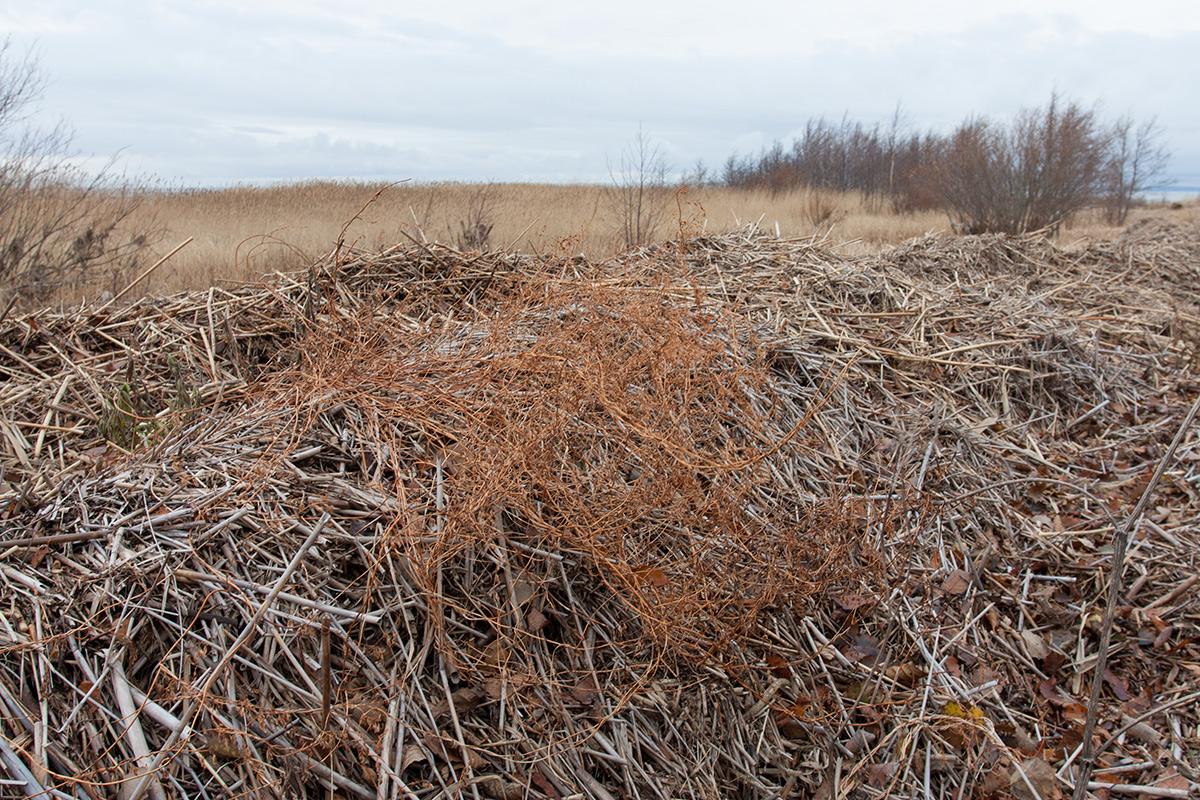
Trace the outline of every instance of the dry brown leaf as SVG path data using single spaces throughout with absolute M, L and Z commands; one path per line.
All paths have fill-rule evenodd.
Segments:
M 573 698 L 578 702 L 585 705 L 591 704 L 594 700 L 599 692 L 599 688 L 595 679 L 592 675 L 587 675 L 572 688 L 570 692 Z
M 969 574 L 962 570 L 953 570 L 943 581 L 942 588 L 947 594 L 954 595 L 960 595 L 965 593 L 970 586 L 970 578 Z
M 401 758 L 400 771 L 403 772 L 413 764 L 423 761 L 429 761 L 424 748 L 415 743 L 411 743 L 404 748 Z
M 647 583 L 656 588 L 661 588 L 671 583 L 670 578 L 661 569 L 652 567 L 646 567 L 635 570 L 643 582 Z
M 774 653 L 768 653 L 765 659 L 769 670 L 777 677 L 785 679 L 791 677 L 791 669 L 787 660 Z
M 427 733 L 422 736 L 426 748 L 437 757 L 448 758 L 451 762 L 461 764 L 463 760 L 463 753 L 465 749 L 470 768 L 474 770 L 486 769 L 489 765 L 485 758 L 474 748 L 468 746 L 464 748 L 456 739 L 450 736 Z
M 838 604 L 846 611 L 852 611 L 864 608 L 870 608 L 874 606 L 877 601 L 875 597 L 871 595 L 862 593 L 847 593 L 839 596 L 837 599 Z
M 862 663 L 868 666 L 874 666 L 879 656 L 878 640 L 871 636 L 864 634 L 858 634 L 853 637 L 853 641 L 844 648 L 843 653 L 848 660 L 857 663 Z
M 1057 688 L 1057 679 L 1053 678 L 1048 678 L 1047 680 L 1040 682 L 1038 686 L 1039 692 L 1043 698 L 1056 705 L 1060 706 L 1064 705 L 1066 701 L 1059 692 Z
M 876 788 L 882 788 L 887 785 L 899 770 L 899 762 L 890 761 L 888 762 L 870 764 L 867 769 L 867 783 Z
M 911 686 L 925 675 L 925 671 L 913 662 L 905 662 L 905 663 L 888 667 L 884 672 L 889 678 L 897 681 L 907 686 Z
M 1161 788 L 1188 791 L 1193 789 L 1188 779 L 1181 775 L 1174 769 L 1168 767 L 1163 769 L 1162 773 L 1154 780 L 1154 787 Z
M 1122 702 L 1129 701 L 1133 696 L 1129 689 L 1127 681 L 1114 674 L 1106 668 L 1104 672 L 1104 680 L 1109 686 L 1116 698 Z
M 1060 800 L 1063 796 L 1058 786 L 1055 769 L 1042 758 L 1028 758 L 1012 768 L 1008 776 L 1008 784 L 1011 794 L 1018 800 Z
M 1027 648 L 1030 656 L 1035 659 L 1040 660 L 1045 659 L 1051 652 L 1050 647 L 1043 636 L 1035 632 L 1027 630 L 1020 631 L 1021 637 Z
M 508 781 L 498 776 L 481 776 L 478 781 L 483 794 L 496 800 L 522 800 L 526 797 L 527 789 L 523 784 L 513 781 Z
M 484 685 L 474 687 L 466 687 L 456 690 L 451 696 L 453 700 L 456 714 L 461 715 L 467 714 L 488 697 L 488 693 Z M 444 698 L 430 708 L 435 719 L 440 719 L 448 715 L 450 710 L 449 702 Z
M 350 710 L 353 717 L 367 730 L 378 735 L 383 731 L 387 721 L 387 710 L 385 705 L 381 702 L 376 701 L 354 706 Z
M 510 656 L 510 652 L 506 647 L 503 639 L 496 639 L 488 645 L 483 654 L 483 664 L 493 670 L 498 670 L 508 663 Z

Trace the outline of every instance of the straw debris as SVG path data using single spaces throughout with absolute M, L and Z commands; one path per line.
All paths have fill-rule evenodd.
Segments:
M 13 791 L 89 796 L 302 796 L 319 790 L 346 797 L 1055 797 L 1072 788 L 1116 531 L 1135 503 L 1197 391 L 1200 230 L 1141 226 L 1120 241 L 1061 248 L 1039 237 L 920 238 L 876 257 L 842 258 L 811 241 L 770 239 L 753 230 L 636 249 L 609 261 L 460 251 L 437 244 L 336 252 L 303 272 L 233 289 L 144 299 L 127 307 L 24 314 L 0 320 L 0 705 L 0 758 Z M 1163 797 L 1188 796 L 1197 771 L 1197 435 L 1189 432 L 1135 536 L 1101 711 L 1096 786 Z

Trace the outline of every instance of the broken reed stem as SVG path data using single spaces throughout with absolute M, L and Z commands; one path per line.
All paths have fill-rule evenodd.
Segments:
M 0 696 L 36 742 L 19 753 L 46 790 L 72 790 L 56 775 L 125 778 L 135 767 L 108 672 L 90 667 L 136 613 L 138 658 L 123 662 L 152 753 L 181 720 L 164 712 L 199 708 L 157 774 L 167 792 L 198 797 L 216 783 L 246 796 L 340 792 L 362 798 L 480 791 L 483 796 L 769 797 L 873 793 L 941 798 L 979 793 L 980 771 L 958 768 L 993 756 L 982 736 L 947 743 L 945 731 L 1040 718 L 1038 737 L 1063 737 L 1073 723 L 1040 707 L 1039 683 L 1056 678 L 1059 699 L 1083 704 L 1100 631 L 1059 626 L 1084 583 L 1103 596 L 1114 537 L 1145 487 L 1109 476 L 1144 475 L 1147 447 L 1159 452 L 1195 384 L 1200 261 L 1176 238 L 1144 250 L 1104 246 L 1067 254 L 1040 240 L 928 239 L 861 260 L 749 234 L 690 238 L 685 247 L 645 248 L 599 266 L 576 256 L 463 254 L 434 242 L 366 254 L 347 243 L 301 277 L 138 303 L 107 312 L 10 318 L 0 323 L 0 511 L 5 601 L 0 610 Z M 1200 466 L 1194 441 L 1182 445 L 1154 500 L 1171 513 L 1142 521 L 1124 556 L 1151 613 L 1166 626 L 1113 652 L 1104 675 L 1145 686 L 1196 658 L 1195 525 Z M 311 532 L 280 509 L 328 508 L 334 519 L 262 619 L 206 697 L 195 693 Z M 1176 681 L 1152 697 L 1156 737 L 1195 770 L 1195 687 Z M 126 382 L 150 436 L 107 447 L 97 425 Z M 1141 767 L 1121 763 L 1122 786 L 1154 785 L 1172 769 L 1134 735 L 1120 740 Z M 339 644 L 339 673 L 313 637 L 326 618 L 366 624 Z M 200 777 L 183 768 L 225 745 L 228 727 L 263 769 L 242 758 L 211 760 Z M 51 609 L 82 642 L 48 671 L 56 635 L 41 624 Z M 996 777 L 1041 792 L 1044 763 Z M 194 387 L 202 421 L 177 409 Z M 82 769 L 63 755 L 99 742 Z M 66 576 L 90 587 L 59 601 Z M 1078 751 L 1058 769 L 1068 784 Z M 36 715 L 15 698 L 40 698 Z M 1021 754 L 988 737 L 1010 761 Z
M 320 536 L 323 528 L 331 519 L 329 512 L 324 512 L 275 584 L 271 592 L 260 605 L 241 633 L 212 669 L 204 683 L 180 716 L 180 725 L 170 735 L 146 770 L 127 795 L 128 800 L 137 800 L 169 756 L 173 747 L 189 726 L 192 720 L 202 707 L 204 698 L 208 695 L 224 668 L 253 634 L 262 618 L 300 564 L 307 552 Z M 297 522 L 297 527 L 301 529 L 307 527 Z
M 1200 398 L 1198 396 L 1177 431 L 1170 445 L 1160 460 L 1152 477 L 1125 523 L 1114 535 L 1114 551 L 1105 612 L 1096 664 L 1094 668 L 1086 721 L 1082 737 L 1080 773 L 1076 778 L 1072 800 L 1085 800 L 1096 757 L 1101 752 L 1091 753 L 1091 740 L 1096 724 L 1116 609 L 1123 583 L 1122 579 L 1125 558 L 1132 530 L 1140 519 L 1166 469 L 1173 460 L 1176 451 L 1200 409 Z
M 165 263 L 185 246 L 195 239 L 192 237 L 188 237 L 158 261 L 139 275 L 129 284 L 117 294 L 101 306 L 96 313 L 105 311 Z
M 321 640 L 321 656 L 322 674 L 321 697 L 321 725 L 323 732 L 328 730 L 331 702 L 331 646 L 330 619 L 327 615 L 322 619 Z

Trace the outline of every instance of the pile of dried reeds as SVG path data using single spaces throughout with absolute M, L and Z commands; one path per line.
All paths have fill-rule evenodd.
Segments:
M 845 260 L 809 242 L 773 240 L 748 232 L 637 250 L 610 262 L 460 252 L 436 245 L 345 253 L 263 285 L 0 320 L 0 431 L 3 451 L 0 630 L 0 756 L 12 791 L 76 796 L 304 796 L 308 790 L 363 797 L 708 797 L 1055 796 L 1073 783 L 1112 557 L 1111 544 L 1197 392 L 1197 231 L 1169 229 L 1066 252 L 1039 238 L 920 239 L 879 257 Z M 1188 434 L 1135 535 L 1100 716 L 1096 786 L 1163 797 L 1186 797 L 1200 765 L 1197 719 L 1197 437 Z

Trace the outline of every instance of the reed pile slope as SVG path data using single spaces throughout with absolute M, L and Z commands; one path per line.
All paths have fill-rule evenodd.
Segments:
M 740 233 L 633 251 L 605 264 L 426 248 L 348 253 L 267 285 L 147 300 L 126 308 L 19 316 L 0 323 L 0 399 L 3 453 L 0 638 L 1 759 L 11 779 L 81 797 L 111 796 L 152 766 L 148 789 L 163 796 L 287 795 L 330 785 L 343 797 L 506 797 L 1054 796 L 1071 786 L 1116 528 L 1132 508 L 1197 391 L 1200 231 L 1162 227 L 1068 253 L 1039 238 L 920 239 L 877 257 L 845 260 L 810 244 Z M 1185 797 L 1200 770 L 1197 568 L 1200 446 L 1190 431 L 1135 538 L 1103 703 L 1099 779 Z

